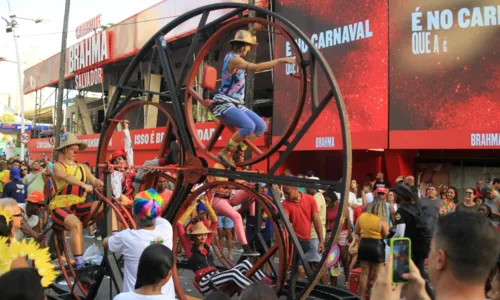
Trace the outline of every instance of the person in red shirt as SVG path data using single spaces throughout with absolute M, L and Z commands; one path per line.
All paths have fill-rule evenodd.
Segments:
M 285 199 L 282 204 L 294 231 L 298 238 L 301 246 L 305 254 L 309 251 L 310 245 L 311 224 L 313 223 L 316 232 L 318 236 L 319 242 L 318 251 L 322 254 L 324 247 L 323 249 L 324 242 L 321 221 L 318 212 L 318 208 L 315 199 L 309 195 L 301 193 L 297 187 L 287 186 L 283 186 L 283 192 Z M 304 270 L 300 267 L 298 275 L 298 279 L 300 280 Z M 299 259 L 296 255 L 293 259 Z

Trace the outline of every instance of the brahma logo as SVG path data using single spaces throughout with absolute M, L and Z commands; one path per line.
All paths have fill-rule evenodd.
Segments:
M 333 135 L 329 137 L 316 137 L 316 148 L 330 148 L 335 146 L 334 139 Z

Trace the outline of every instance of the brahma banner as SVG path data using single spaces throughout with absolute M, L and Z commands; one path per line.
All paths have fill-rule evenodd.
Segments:
M 157 155 L 164 137 L 165 127 L 159 127 L 157 128 L 130 130 L 134 153 L 134 162 L 141 165 L 146 160 L 153 159 Z M 96 153 L 100 137 L 100 134 L 95 134 L 91 135 L 82 135 L 77 137 L 87 144 L 88 148 L 79 154 L 78 160 L 82 162 L 87 161 L 93 165 L 96 161 L 97 153 Z M 31 139 L 28 144 L 28 151 L 32 154 L 33 158 L 38 158 L 46 154 L 51 154 L 53 147 L 48 138 Z M 202 142 L 206 144 L 214 134 L 217 122 L 208 122 L 206 123 L 197 123 L 196 126 L 198 135 Z M 120 150 L 124 150 L 124 137 L 123 132 L 119 131 L 113 134 L 108 147 L 109 151 Z M 215 144 L 215 148 L 212 152 L 217 153 L 226 143 L 231 136 L 231 132 L 225 129 Z M 255 141 L 257 146 L 261 147 L 265 147 L 265 141 L 263 137 Z
M 338 81 L 345 101 L 351 130 L 353 149 L 388 148 L 388 28 L 387 1 L 345 0 L 334 1 L 330 0 L 277 0 L 276 12 L 292 22 L 305 33 L 326 58 Z M 275 139 L 285 132 L 293 113 L 295 100 L 299 91 L 297 78 L 288 75 L 296 70 L 285 65 L 279 65 L 275 68 L 274 91 L 273 134 Z M 335 101 L 331 101 L 295 149 L 298 150 L 329 150 L 342 148 L 341 128 Z M 292 56 L 290 44 L 277 34 L 275 45 L 275 58 Z M 299 129 L 311 114 L 310 95 L 307 95 L 307 102 L 303 110 L 303 115 L 297 127 Z M 323 75 L 318 82 L 320 100 L 327 90 L 326 81 Z M 304 55 L 308 58 L 308 49 L 299 39 L 297 42 Z
M 500 0 L 472 0 L 464 1 L 442 0 L 408 0 L 390 2 L 390 147 L 396 149 L 500 149 Z

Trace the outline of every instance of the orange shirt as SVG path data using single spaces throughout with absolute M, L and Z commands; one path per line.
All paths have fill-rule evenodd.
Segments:
M 158 194 L 163 198 L 164 202 L 164 205 L 167 205 L 169 203 L 172 193 L 172 192 L 173 191 L 166 189 L 161 193 Z

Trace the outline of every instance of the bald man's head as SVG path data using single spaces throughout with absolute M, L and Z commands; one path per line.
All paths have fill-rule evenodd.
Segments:
M 405 179 L 405 183 L 409 186 L 414 186 L 415 184 L 415 178 L 412 176 L 407 176 Z

